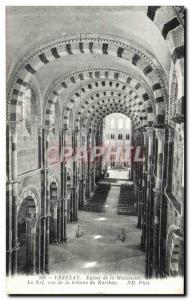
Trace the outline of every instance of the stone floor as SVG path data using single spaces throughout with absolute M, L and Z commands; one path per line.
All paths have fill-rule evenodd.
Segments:
M 50 246 L 50 273 L 92 273 L 120 273 L 140 275 L 143 276 L 145 271 L 145 255 L 139 248 L 141 233 L 140 229 L 136 229 L 137 217 L 133 216 L 127 216 L 117 215 L 117 208 L 120 189 L 120 185 L 112 185 L 105 203 L 106 212 L 97 212 L 79 211 L 79 220 L 78 224 L 67 224 L 68 242 L 64 244 Z M 123 242 L 117 237 L 121 232 L 123 228 L 127 236 L 127 240 Z M 79 230 L 83 232 L 82 236 L 76 239 L 76 231 L 79 225 Z

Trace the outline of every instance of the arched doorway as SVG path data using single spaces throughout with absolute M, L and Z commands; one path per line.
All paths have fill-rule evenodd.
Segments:
M 36 211 L 35 203 L 32 197 L 28 196 L 23 201 L 18 212 L 18 240 L 19 246 L 17 266 L 18 273 L 22 274 L 26 273 L 30 274 L 31 273 L 35 273 L 36 271 L 36 232 L 37 226 Z

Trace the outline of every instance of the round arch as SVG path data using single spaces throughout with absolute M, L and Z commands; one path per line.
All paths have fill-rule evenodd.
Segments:
M 130 92 L 132 91 L 136 93 L 140 97 L 146 101 L 152 103 L 153 108 L 156 105 L 153 101 L 154 96 L 151 90 L 146 83 L 146 82 L 139 78 L 132 75 L 116 69 L 102 69 L 98 68 L 96 69 L 89 69 L 81 70 L 81 72 L 76 72 L 60 78 L 56 80 L 48 90 L 45 97 L 45 101 L 44 118 L 48 120 L 49 116 L 48 115 L 51 108 L 52 102 L 54 103 L 59 100 L 58 96 L 66 90 L 70 85 L 78 83 L 78 87 L 75 89 L 76 93 L 72 92 L 73 95 L 76 96 L 81 92 L 81 94 L 89 90 L 90 92 L 95 87 L 97 90 L 98 81 L 102 81 L 102 86 L 107 81 L 109 81 L 109 88 L 112 83 L 115 83 L 115 87 L 117 88 L 120 86 L 124 91 L 126 88 L 130 88 Z M 154 89 L 158 99 L 162 93 L 161 86 L 158 85 L 154 87 Z M 73 101 L 72 96 L 69 96 L 71 102 Z M 62 105 L 63 106 L 67 102 L 67 98 Z
M 14 76 L 8 96 L 9 100 L 8 99 L 9 107 L 8 112 L 13 111 L 12 115 L 16 119 L 15 103 L 17 105 L 20 95 L 19 94 L 22 90 L 24 85 L 31 80 L 32 76 L 38 72 L 41 68 L 57 59 L 63 58 L 68 55 L 87 54 L 109 55 L 125 60 L 138 70 L 140 75 L 147 78 L 154 94 L 153 86 L 157 84 L 161 85 L 164 92 L 164 98 L 157 103 L 156 104 L 158 113 L 164 113 L 164 107 L 160 110 L 160 102 L 166 102 L 166 97 L 165 86 L 163 80 L 165 77 L 164 71 L 157 61 L 144 49 L 128 40 L 120 38 L 116 36 L 95 34 L 80 34 L 80 37 L 76 36 L 72 36 L 64 40 L 57 40 L 51 43 L 46 44 L 25 57 L 24 61 L 19 66 L 15 72 Z M 159 122 L 164 123 L 164 118 L 159 116 Z M 11 110 L 10 108 L 14 102 L 14 105 Z
M 40 212 L 40 197 L 39 192 L 35 186 L 31 185 L 28 186 L 23 190 L 21 195 L 20 195 L 17 207 L 17 214 L 24 200 L 25 199 L 29 197 L 32 198 L 35 204 L 36 210 L 36 215 L 38 216 Z

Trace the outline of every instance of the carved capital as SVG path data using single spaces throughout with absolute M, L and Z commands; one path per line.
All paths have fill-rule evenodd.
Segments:
M 145 130 L 146 128 L 147 135 L 149 138 L 153 138 L 154 130 L 155 130 L 154 127 L 146 127 Z
M 30 227 L 31 229 L 33 227 L 34 229 L 37 224 L 38 219 L 36 218 L 26 218 L 27 223 Z
M 74 132 L 76 135 L 79 134 L 80 130 L 79 127 L 75 127 Z
M 157 128 L 155 129 L 155 133 L 157 137 L 160 141 L 164 143 L 165 141 L 165 129 Z
M 55 127 L 53 126 L 42 126 L 42 128 L 46 134 L 50 134 L 48 133 Z
M 15 135 L 19 126 L 21 126 L 21 122 L 15 121 L 9 121 L 8 123 L 9 129 L 12 135 Z
M 173 117 L 173 121 L 178 124 L 184 123 L 184 120 L 185 118 L 183 114 L 177 114 Z

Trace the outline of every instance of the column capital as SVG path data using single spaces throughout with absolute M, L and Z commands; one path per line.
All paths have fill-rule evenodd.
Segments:
M 145 129 L 149 138 L 153 137 L 153 132 L 154 134 L 155 128 L 153 127 L 146 127 Z
M 75 127 L 75 129 L 73 131 L 74 134 L 78 134 L 80 131 L 81 130 L 77 127 Z
M 175 130 L 173 128 L 169 128 L 169 142 L 173 142 L 174 140 Z
M 165 129 L 161 128 L 155 128 L 155 133 L 157 137 L 160 141 L 165 142 Z
M 36 226 L 36 225 L 38 221 L 38 219 L 36 218 L 26 218 L 26 220 L 29 224 L 32 228 L 33 227 Z
M 63 199 L 64 202 L 67 202 L 70 198 L 69 194 L 65 195 L 65 197 Z
M 67 125 L 68 124 L 63 124 L 63 129 L 62 127 L 63 133 L 67 133 L 67 132 L 69 129 Z
M 174 122 L 179 124 L 184 123 L 184 120 L 185 118 L 183 114 L 176 114 L 173 118 L 173 120 Z
M 21 122 L 17 121 L 8 121 L 7 123 L 12 134 L 16 134 L 16 132 L 19 126 L 21 126 Z
M 51 206 L 52 204 L 54 208 L 57 206 L 59 201 L 57 200 L 50 199 L 52 200 L 50 200 Z

